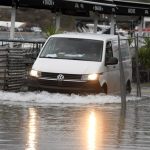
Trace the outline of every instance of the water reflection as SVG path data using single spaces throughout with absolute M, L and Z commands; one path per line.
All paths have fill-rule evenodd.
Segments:
M 110 104 L 102 106 L 80 106 L 82 107 L 74 106 L 67 106 L 63 104 L 60 106 L 50 106 L 40 107 L 36 106 L 20 107 L 14 106 L 0 105 L 0 150 L 64 150 L 136 150 L 150 150 L 150 116 L 149 118 L 150 110 L 150 99 L 144 101 L 139 101 L 137 104 L 128 102 L 126 112 L 122 112 L 120 104 Z
M 89 116 L 88 129 L 88 150 L 95 150 L 96 148 L 96 119 L 95 112 L 91 112 Z
M 36 150 L 37 144 L 37 113 L 35 108 L 29 108 L 29 117 L 28 128 L 27 135 L 28 133 L 26 148 L 25 150 Z
M 126 115 L 126 111 L 125 111 L 121 109 L 120 111 L 120 115 L 118 125 L 118 134 L 117 138 L 118 146 L 121 144 L 121 140 L 123 137 L 123 131 L 125 128 L 126 121 L 125 123 Z

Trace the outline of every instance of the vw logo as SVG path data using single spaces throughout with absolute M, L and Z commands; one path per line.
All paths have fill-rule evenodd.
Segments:
M 57 76 L 57 80 L 59 81 L 63 81 L 64 79 L 64 75 L 60 74 Z

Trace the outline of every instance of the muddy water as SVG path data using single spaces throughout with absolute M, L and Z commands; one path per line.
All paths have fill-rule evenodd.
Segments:
M 119 97 L 98 95 L 88 96 L 67 95 L 43 93 L 12 93 L 0 92 L 0 150 L 136 150 L 150 150 L 150 98 L 145 98 L 141 99 L 134 97 L 128 97 L 127 110 L 125 114 L 121 110 Z

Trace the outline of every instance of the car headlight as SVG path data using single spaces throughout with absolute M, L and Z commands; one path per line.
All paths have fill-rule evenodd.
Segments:
M 40 77 L 41 76 L 41 72 L 35 70 L 31 70 L 30 72 L 30 76 L 36 77 Z
M 88 75 L 82 75 L 82 80 L 98 80 L 99 74 L 90 74 Z

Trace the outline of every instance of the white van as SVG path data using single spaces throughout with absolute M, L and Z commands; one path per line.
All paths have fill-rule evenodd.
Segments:
M 92 92 L 97 93 L 101 92 L 108 93 L 119 93 L 120 89 L 120 75 L 118 59 L 118 36 L 114 35 L 102 35 L 90 33 L 65 33 L 61 34 L 57 34 L 49 37 L 42 49 L 31 70 L 29 80 L 29 89 L 46 90 L 50 91 L 71 92 Z M 126 88 L 129 93 L 131 90 L 132 66 L 129 50 L 128 40 L 121 40 L 121 47 L 124 66 L 125 72 L 125 76 Z

